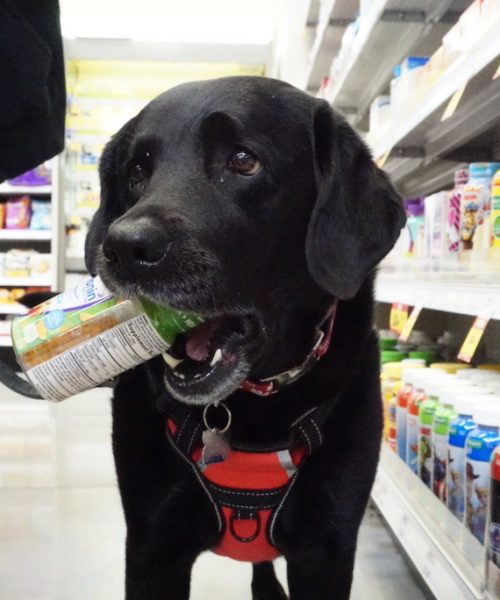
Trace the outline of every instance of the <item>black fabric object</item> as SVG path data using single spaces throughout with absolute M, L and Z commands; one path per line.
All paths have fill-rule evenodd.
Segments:
M 62 151 L 64 147 L 64 128 L 66 100 L 64 63 L 58 0 L 1 0 L 0 5 L 0 91 L 0 181 L 14 177 L 37 166 Z

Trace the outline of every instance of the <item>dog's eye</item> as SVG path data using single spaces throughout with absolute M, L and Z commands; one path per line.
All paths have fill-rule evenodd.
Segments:
M 149 178 L 151 171 L 150 162 L 151 164 L 151 157 L 149 153 L 146 153 L 142 159 L 137 161 L 133 163 L 128 172 L 128 181 L 129 189 L 133 189 L 143 184 L 147 178 Z
M 258 173 L 262 167 L 260 160 L 253 154 L 247 150 L 241 148 L 234 151 L 229 158 L 227 163 L 229 169 L 243 175 L 249 176 Z

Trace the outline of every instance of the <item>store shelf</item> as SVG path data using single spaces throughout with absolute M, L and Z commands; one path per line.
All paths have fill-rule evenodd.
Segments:
M 355 124 L 359 123 L 366 113 L 371 101 L 387 87 L 392 75 L 392 68 L 413 52 L 425 55 L 434 51 L 438 47 L 442 37 L 452 25 L 451 19 L 443 23 L 437 22 L 451 3 L 445 0 L 438 2 L 423 2 L 399 0 L 377 0 L 371 4 L 370 12 L 361 22 L 359 31 L 354 39 L 350 53 L 340 73 L 334 74 L 329 91 L 329 100 L 335 107 L 350 113 L 356 112 Z M 453 9 L 460 8 L 454 3 Z
M 405 118 L 394 118 L 394 127 L 389 127 L 380 140 L 372 149 L 375 157 L 381 157 L 395 147 L 405 145 L 413 132 L 417 135 L 411 138 L 411 146 L 424 146 L 425 135 L 429 132 L 432 123 L 431 118 L 435 111 L 441 107 L 453 94 L 493 61 L 500 56 L 500 36 L 497 35 L 500 24 L 500 14 L 497 19 L 492 19 L 483 35 L 477 38 L 474 45 L 448 68 L 441 79 L 426 93 L 421 103 L 410 111 L 405 111 Z M 434 154 L 452 149 L 463 143 L 463 122 L 461 127 L 457 126 L 453 127 L 450 133 L 448 124 L 441 126 L 441 131 L 432 131 L 429 151 Z M 498 106 L 499 82 L 493 80 L 490 89 L 482 87 L 480 104 L 484 106 L 482 113 L 485 118 L 493 111 L 498 117 Z M 469 119 L 476 119 L 482 115 L 477 113 L 477 98 L 474 107 L 474 114 L 467 110 Z M 448 141 L 438 140 L 446 128 L 446 137 Z
M 10 303 L 0 303 L 0 315 L 17 315 L 26 313 L 28 309 L 20 303 L 16 302 Z
M 19 229 L 0 229 L 0 241 L 8 241 L 15 240 L 19 241 L 23 240 L 38 241 L 47 241 L 51 240 L 52 236 L 52 232 L 49 230 L 41 230 Z
M 310 53 L 309 63 L 303 87 L 308 90 L 317 90 L 321 83 L 322 78 L 328 74 L 335 51 L 339 48 L 346 25 L 355 18 L 358 7 L 358 0 L 328 0 L 328 4 L 325 8 L 321 22 L 317 24 L 316 35 Z M 318 18 L 319 2 L 317 7 L 313 0 L 310 6 L 307 19 L 310 24 L 314 17 Z
M 66 256 L 66 270 L 69 272 L 83 273 L 87 273 L 87 268 L 86 268 L 84 256 Z
M 500 284 L 488 283 L 485 278 L 474 281 L 474 276 L 467 272 L 434 273 L 423 270 L 419 273 L 407 268 L 406 273 L 378 273 L 375 296 L 377 301 L 389 303 L 399 302 L 412 306 L 420 305 L 428 309 L 448 312 L 472 316 L 477 316 L 484 313 L 490 314 L 490 318 L 500 319 Z
M 0 286 L 15 287 L 42 287 L 51 286 L 51 281 L 50 277 L 10 277 L 0 276 Z
M 432 493 L 384 443 L 375 483 L 372 492 L 372 498 L 432 592 L 438 600 L 458 599 L 463 600 L 482 600 L 483 594 L 485 553 L 482 546 Z
M 10 185 L 7 183 L 2 183 L 0 186 L 0 194 L 5 195 L 14 195 L 27 194 L 35 196 L 40 195 L 48 195 L 52 193 L 52 186 L 48 185 L 42 186 L 18 186 Z

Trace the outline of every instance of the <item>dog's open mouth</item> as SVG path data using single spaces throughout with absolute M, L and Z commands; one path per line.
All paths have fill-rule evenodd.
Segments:
M 166 364 L 165 377 L 165 384 L 168 390 L 176 399 L 186 402 L 200 404 L 220 400 L 236 389 L 248 374 L 250 367 L 250 357 L 255 351 L 259 329 L 256 319 L 250 316 L 226 316 L 212 318 L 188 332 L 177 336 L 169 351 L 163 355 Z

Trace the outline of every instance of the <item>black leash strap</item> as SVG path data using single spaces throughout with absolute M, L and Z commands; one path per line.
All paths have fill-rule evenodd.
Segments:
M 42 397 L 31 383 L 24 379 L 13 369 L 2 361 L 0 359 L 0 380 L 6 387 L 21 395 L 34 399 L 42 399 Z

